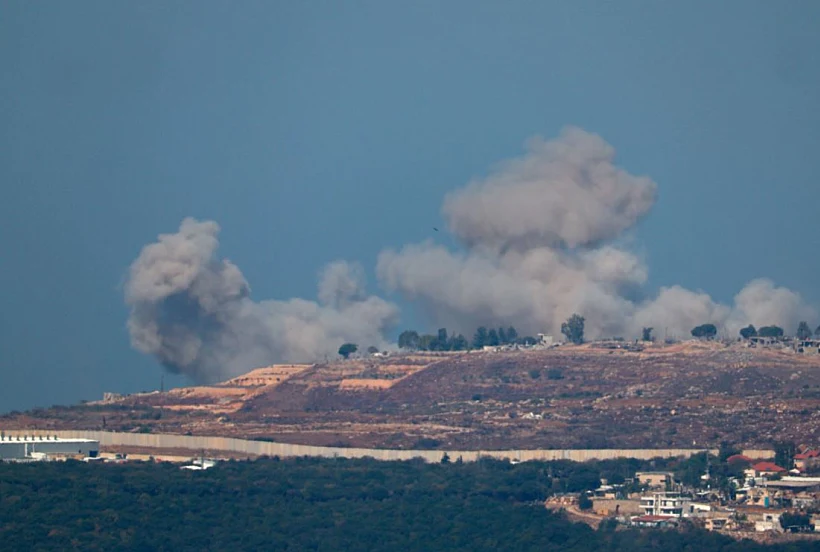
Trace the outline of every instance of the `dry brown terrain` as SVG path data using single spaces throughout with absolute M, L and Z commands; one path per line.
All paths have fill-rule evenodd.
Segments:
M 112 401 L 5 415 L 0 420 L 2 428 L 92 429 L 229 436 L 319 445 L 400 448 L 453 448 L 466 449 L 718 447 L 723 441 L 750 448 L 765 447 L 780 439 L 816 445 L 820 439 L 820 357 L 716 343 L 688 342 L 671 346 L 652 346 L 640 351 L 614 350 L 588 345 L 526 351 L 418 354 L 310 365 L 279 365 L 259 369 L 221 384 L 134 395 Z

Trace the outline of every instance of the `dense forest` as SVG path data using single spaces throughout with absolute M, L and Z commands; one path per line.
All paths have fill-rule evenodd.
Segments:
M 0 550 L 143 550 L 420 551 L 534 550 L 601 551 L 771 551 L 808 550 L 807 544 L 765 547 L 698 530 L 615 530 L 607 523 L 598 532 L 546 510 L 542 501 L 554 492 L 575 491 L 596 487 L 601 476 L 618 479 L 650 465 L 631 460 L 584 463 L 561 462 L 512 464 L 489 460 L 472 463 L 379 462 L 371 460 L 273 459 L 222 462 L 207 471 L 188 471 L 167 463 L 87 464 L 81 462 L 16 464 L 0 464 Z

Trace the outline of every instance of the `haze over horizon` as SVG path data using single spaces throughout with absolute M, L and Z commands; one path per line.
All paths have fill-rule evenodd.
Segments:
M 246 3 L 241 9 L 215 4 L 94 2 L 47 6 L 6 0 L 0 25 L 0 180 L 3 186 L 3 259 L 0 411 L 100 398 L 103 391 L 132 392 L 160 387 L 161 362 L 130 348 L 127 317 L 140 349 L 206 380 L 270 357 L 294 359 L 327 341 L 353 338 L 384 346 L 403 329 L 458 328 L 494 320 L 527 328 L 552 327 L 574 310 L 586 315 L 593 336 L 625 332 L 671 317 L 680 333 L 691 323 L 716 322 L 732 331 L 747 323 L 818 324 L 820 256 L 816 255 L 820 79 L 820 6 L 806 1 L 777 6 L 767 2 L 590 5 L 465 3 L 398 5 L 363 3 L 354 8 Z M 199 317 L 194 340 L 168 341 L 155 322 L 189 320 L 188 300 L 170 310 L 164 301 L 182 290 L 220 320 Z M 181 253 L 194 276 L 160 290 L 151 271 Z M 171 246 L 148 254 L 136 272 L 128 267 L 162 233 Z M 172 386 L 192 381 L 182 376 L 166 378 Z

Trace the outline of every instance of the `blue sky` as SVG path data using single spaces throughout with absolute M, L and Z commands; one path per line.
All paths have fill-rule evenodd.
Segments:
M 815 2 L 285 2 L 51 2 L 0 1 L 0 201 L 2 270 L 0 274 L 0 411 L 99 398 L 104 390 L 128 392 L 157 388 L 162 370 L 154 360 L 130 349 L 121 287 L 130 263 L 158 233 L 175 231 L 184 216 L 216 220 L 222 227 L 220 252 L 241 267 L 257 299 L 315 298 L 317 272 L 332 259 L 359 260 L 369 271 L 371 292 L 379 291 L 373 269 L 380 250 L 430 238 L 449 243 L 447 235 L 430 235 L 432 226 L 441 226 L 442 196 L 520 152 L 528 136 L 555 137 L 566 124 L 597 133 L 616 148 L 618 165 L 658 182 L 658 203 L 634 233 L 634 245 L 649 263 L 651 287 L 678 283 L 728 302 L 751 278 L 764 276 L 801 293 L 811 304 L 820 304 L 818 190 L 820 166 L 820 5 Z M 402 326 L 423 325 L 406 304 Z M 169 376 L 168 385 L 186 382 Z

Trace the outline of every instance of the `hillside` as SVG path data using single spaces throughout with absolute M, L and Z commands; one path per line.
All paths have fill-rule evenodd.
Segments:
M 816 444 L 820 439 L 820 357 L 716 343 L 688 342 L 671 346 L 653 346 L 637 351 L 589 345 L 525 351 L 408 354 L 313 365 L 278 365 L 259 369 L 221 384 L 128 396 L 72 407 L 62 407 L 5 415 L 0 421 L 3 428 L 95 429 L 231 436 L 320 445 L 398 448 L 504 449 L 509 448 L 633 448 L 717 446 L 724 442 L 750 448 L 763 447 L 782 440 Z

